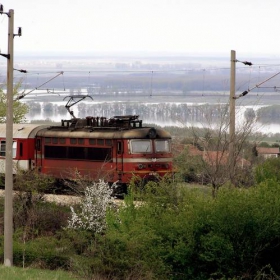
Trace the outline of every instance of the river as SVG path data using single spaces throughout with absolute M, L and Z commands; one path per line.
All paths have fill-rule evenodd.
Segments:
M 186 96 L 173 92 L 169 95 L 156 93 L 148 95 L 139 94 L 138 96 L 125 94 L 114 96 L 94 95 L 71 107 L 76 117 L 99 116 L 112 117 L 116 115 L 139 115 L 144 123 L 155 124 L 162 126 L 197 127 L 214 126 L 219 124 L 219 106 L 227 106 L 230 94 L 221 92 L 219 93 L 208 92 L 201 94 L 197 92 L 193 92 Z M 71 116 L 64 107 L 69 99 L 69 92 L 52 95 L 45 95 L 34 93 L 23 100 L 28 104 L 34 103 L 39 104 L 40 109 L 30 111 L 26 116 L 27 121 L 38 120 L 49 120 L 58 122 L 62 119 L 69 119 Z M 241 124 L 244 120 L 244 114 L 247 109 L 251 109 L 255 112 L 262 107 L 276 104 L 280 104 L 280 96 L 276 93 L 253 93 L 248 96 L 236 100 L 236 118 L 237 126 Z M 264 124 L 256 121 L 254 125 L 257 131 L 268 134 L 280 132 L 280 122 L 268 123 Z M 79 95 L 74 95 L 76 100 Z

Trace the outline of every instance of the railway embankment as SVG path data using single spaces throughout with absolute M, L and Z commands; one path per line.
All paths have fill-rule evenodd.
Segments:
M 61 195 L 49 194 L 45 194 L 44 193 L 43 198 L 46 202 L 53 202 L 60 205 L 72 205 L 79 204 L 81 201 L 81 197 L 77 196 L 67 195 Z M 0 190 L 0 197 L 4 197 L 5 195 L 5 190 Z M 14 193 L 15 197 L 16 196 L 18 192 L 16 190 Z
M 44 194 L 43 196 L 43 200 L 47 202 L 54 203 L 58 205 L 66 205 L 70 206 L 80 204 L 82 201 L 82 196 L 65 195 L 57 194 Z M 115 199 L 114 202 L 117 206 L 123 205 L 123 200 L 121 199 Z M 5 190 L 0 190 L 0 198 L 4 198 L 5 196 Z M 14 191 L 14 195 L 16 196 L 18 192 L 16 191 Z M 139 205 L 139 203 L 136 203 L 136 205 Z

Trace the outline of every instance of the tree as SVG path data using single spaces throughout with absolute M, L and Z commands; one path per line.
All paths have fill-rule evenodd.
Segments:
M 14 87 L 13 94 L 14 98 L 13 109 L 13 122 L 16 123 L 20 123 L 25 121 L 25 115 L 28 113 L 29 109 L 28 105 L 22 103 L 18 100 L 16 100 L 16 95 L 17 97 L 19 89 L 21 86 L 22 81 L 19 81 Z M 0 123 L 5 123 L 6 121 L 6 109 L 7 99 L 7 95 L 8 94 L 4 93 L 3 88 L 0 87 Z
M 203 154 L 200 159 L 204 175 L 207 181 L 211 184 L 213 196 L 215 196 L 219 188 L 226 183 L 229 182 L 237 187 L 240 183 L 231 179 L 237 177 L 239 181 L 241 176 L 236 176 L 239 171 L 239 175 L 245 172 L 240 172 L 244 167 L 248 168 L 252 165 L 249 161 L 250 157 L 248 157 L 248 160 L 243 159 L 245 152 L 248 146 L 248 139 L 254 129 L 256 128 L 255 123 L 255 119 L 251 118 L 245 118 L 243 122 L 238 124 L 236 128 L 235 135 L 234 155 L 233 156 L 234 169 L 233 174 L 229 167 L 229 145 L 231 140 L 229 136 L 229 127 L 230 125 L 228 113 L 229 107 L 228 104 L 222 105 L 218 108 L 204 107 L 202 112 L 205 117 L 204 130 L 204 134 L 201 134 L 201 129 L 193 128 L 194 139 L 196 139 L 196 145 L 203 147 Z M 250 150 L 252 154 L 252 148 L 250 147 Z

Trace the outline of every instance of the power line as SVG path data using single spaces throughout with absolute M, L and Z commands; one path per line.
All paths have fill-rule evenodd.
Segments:
M 67 73 L 84 73 L 88 75 L 90 73 L 124 73 L 145 73 L 150 74 L 151 72 L 156 73 L 174 73 L 178 72 L 178 73 L 182 72 L 183 73 L 190 72 L 211 71 L 231 70 L 230 69 L 230 67 L 202 67 L 204 68 L 185 69 L 187 68 L 165 69 L 153 69 L 155 70 L 148 69 L 138 70 L 140 69 L 130 70 L 121 70 L 117 69 L 97 70 L 65 70 L 62 72 Z M 253 69 L 260 68 L 260 67 L 264 68 L 271 67 L 280 67 L 280 64 L 257 64 L 246 61 L 237 61 L 242 63 L 245 65 L 249 65 Z M 46 71 L 26 70 L 20 69 L 13 69 L 16 71 L 23 73 L 28 73 L 29 75 L 44 74 L 52 74 L 59 73 L 56 71 L 54 72 Z M 249 67 L 237 67 L 237 71 L 239 69 L 246 69 Z
M 280 74 L 280 72 L 277 73 L 263 81 L 250 89 L 247 90 L 243 92 L 239 95 L 235 97 L 234 98 L 234 99 L 238 99 L 238 98 L 246 95 L 251 91 L 256 88 L 257 88 L 261 85 L 272 79 L 278 75 Z
M 63 75 L 63 72 L 59 72 L 58 74 L 50 79 L 39 86 L 33 89 L 26 93 L 23 92 L 23 93 L 16 98 L 16 100 L 19 100 L 23 98 L 27 95 L 34 91 L 39 89 L 41 87 L 48 83 L 56 78 L 61 75 Z

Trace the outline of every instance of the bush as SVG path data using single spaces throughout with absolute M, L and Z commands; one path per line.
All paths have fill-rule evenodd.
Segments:
M 15 231 L 20 230 L 24 227 L 26 241 L 40 236 L 52 236 L 56 234 L 63 227 L 67 226 L 67 219 L 69 218 L 70 214 L 69 208 L 64 206 L 59 206 L 53 203 L 49 203 L 41 201 L 34 203 L 31 208 L 27 208 L 22 206 L 22 200 L 14 199 L 14 227 Z
M 141 275 L 140 279 L 171 279 L 177 275 L 184 275 L 185 266 L 191 261 L 190 255 L 193 245 L 189 223 L 184 211 L 181 211 L 183 206 L 183 196 L 179 196 L 178 189 L 173 185 L 163 180 L 159 185 L 154 182 L 149 183 L 142 194 L 142 201 L 139 206 L 133 202 L 133 194 L 128 195 L 125 200 L 125 206 L 120 208 L 117 212 L 111 212 L 108 218 L 108 230 L 102 240 L 102 262 L 109 273 L 123 279 L 127 277 L 132 273 Z
M 236 277 L 251 278 L 257 275 L 262 268 L 270 264 L 274 273 L 280 273 L 278 266 L 280 259 L 280 214 L 278 210 L 280 206 L 280 186 L 276 183 L 268 183 L 257 187 L 248 189 L 232 189 L 222 188 L 215 199 L 195 190 L 178 189 L 171 185 L 155 184 L 148 186 L 142 197 L 141 206 L 133 204 L 133 195 L 127 198 L 125 207 L 120 208 L 118 212 L 110 214 L 108 218 L 109 227 L 105 235 L 100 238 L 94 248 L 94 254 L 100 255 L 103 272 L 121 278 L 126 278 L 132 272 L 138 271 L 148 279 L 227 279 Z
M 199 182 L 199 184 L 202 180 L 201 178 L 203 175 L 203 167 L 202 160 L 200 156 L 191 156 L 187 147 L 183 152 L 174 159 L 174 164 L 176 171 L 176 175 L 181 181 L 188 182 Z
M 71 246 L 69 247 L 68 245 L 53 237 L 46 237 L 44 238 L 38 238 L 34 240 L 24 243 L 21 239 L 14 240 L 13 247 L 13 262 L 15 266 L 24 267 L 28 267 L 50 269 L 57 269 L 59 268 L 67 270 L 70 266 L 71 254 Z M 3 250 L 5 249 L 1 245 L 0 250 L 1 257 L 3 256 Z M 3 257 L 0 258 L 3 263 Z
M 279 209 L 280 205 L 280 188 L 278 184 L 273 183 L 246 190 L 234 189 L 223 189 L 218 193 L 218 198 L 199 210 L 194 231 L 195 241 L 196 246 L 194 255 L 197 262 L 194 264 L 199 271 L 205 273 L 205 276 L 230 278 L 238 276 L 243 277 L 246 275 L 252 277 L 257 274 L 257 271 L 270 263 L 277 273 L 280 273 L 277 263 L 279 263 L 280 219 Z
M 93 275 L 111 279 L 244 279 L 262 279 L 262 274 L 276 279 L 280 273 L 280 184 L 275 180 L 264 180 L 257 186 L 246 189 L 230 188 L 221 188 L 215 198 L 197 188 L 188 189 L 170 182 L 168 177 L 159 182 L 149 182 L 142 191 L 137 193 L 137 202 L 133 186 L 129 189 L 129 193 L 117 209 L 112 207 L 107 212 L 106 220 L 107 226 L 102 232 L 86 229 L 70 229 L 57 231 L 55 235 L 48 237 L 38 237 L 32 240 L 23 238 L 24 227 L 19 227 L 14 236 L 14 261 L 16 265 L 20 265 L 49 268 L 53 269 L 62 268 L 71 270 L 83 277 L 92 279 Z M 3 235 L 0 241 L 0 253 L 3 254 Z
M 76 212 L 71 205 L 71 216 L 68 222 L 68 228 L 72 229 L 76 229 L 89 230 L 94 232 L 99 233 L 104 231 L 106 227 L 106 220 L 105 220 L 107 208 L 113 205 L 113 200 L 112 193 L 114 187 L 110 187 L 109 184 L 101 180 L 97 183 L 93 183 L 85 188 L 85 195 L 82 200 L 82 203 Z
M 259 183 L 263 182 L 267 180 L 272 180 L 276 181 L 280 183 L 280 171 L 279 173 L 280 167 L 280 158 L 269 158 L 262 163 L 257 166 L 255 170 L 255 178 L 257 183 Z

